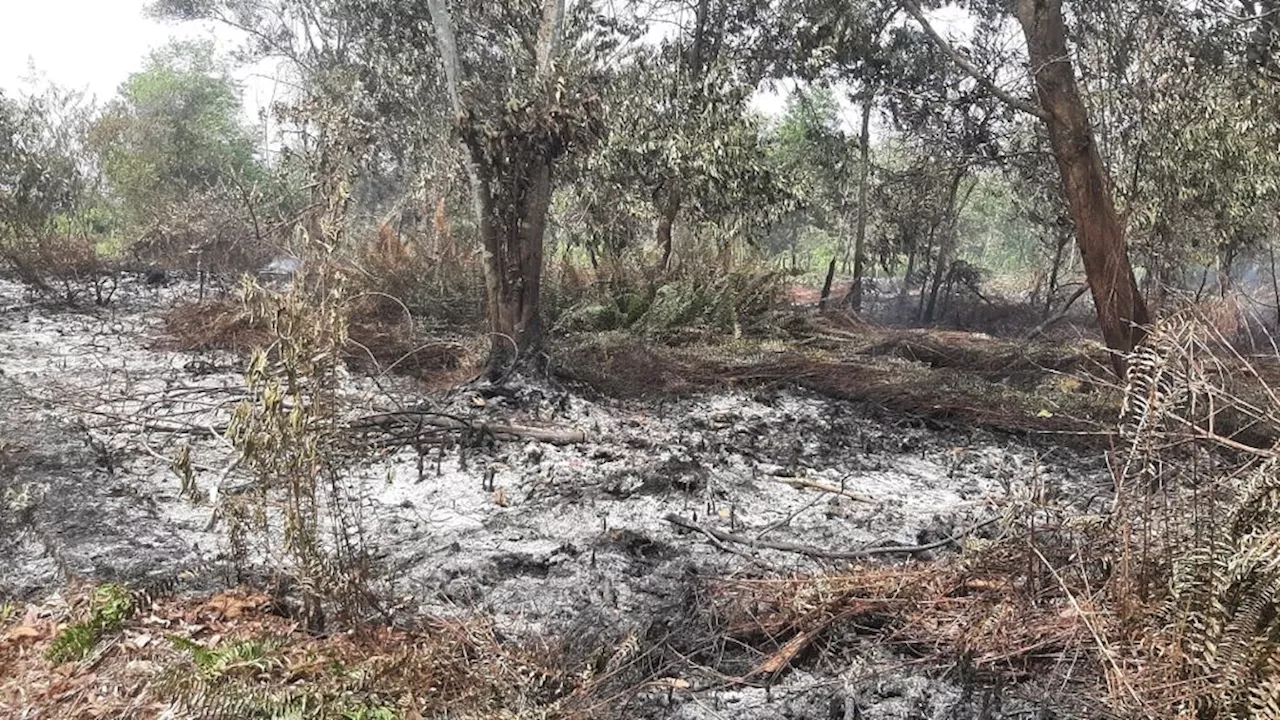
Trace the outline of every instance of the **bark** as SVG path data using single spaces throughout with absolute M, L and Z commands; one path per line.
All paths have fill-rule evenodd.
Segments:
M 1088 115 L 1080 95 L 1067 46 L 1061 0 L 1017 0 L 1017 16 L 1025 34 L 1030 61 L 1050 143 L 1076 227 L 1077 241 L 1107 347 L 1114 351 L 1113 365 L 1118 373 L 1123 373 L 1124 357 L 1143 339 L 1150 318 L 1128 257 L 1124 231 L 1114 205 L 1110 180 L 1094 140 Z
M 868 211 L 867 204 L 869 169 L 869 127 L 872 98 L 870 92 L 866 92 L 863 102 L 860 132 L 860 152 L 859 183 L 854 252 L 853 283 L 846 300 L 847 304 L 855 311 L 860 311 L 862 306 L 864 273 L 865 269 L 865 243 Z
M 481 238 L 487 257 L 485 277 L 492 344 L 489 359 L 489 377 L 494 380 L 501 379 L 516 366 L 537 361 L 542 341 L 540 294 L 545 229 L 551 194 L 552 159 L 522 158 L 526 174 L 516 180 L 522 191 L 508 207 L 497 207 L 488 191 L 492 178 L 483 178 L 488 222 L 482 223 Z

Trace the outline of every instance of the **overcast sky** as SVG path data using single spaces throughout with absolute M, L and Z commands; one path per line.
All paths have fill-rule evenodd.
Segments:
M 33 65 L 38 74 L 59 85 L 88 90 L 102 99 L 110 97 L 127 76 L 140 68 L 143 58 L 151 49 L 164 45 L 169 36 L 183 32 L 143 16 L 144 0 L 14 0 L 7 3 L 0 29 L 0 87 L 11 92 L 17 90 Z
M 13 94 L 27 88 L 33 72 L 40 83 L 47 82 L 73 89 L 86 90 L 102 101 L 110 99 L 127 76 L 141 69 L 147 55 L 173 38 L 188 39 L 214 37 L 225 50 L 234 47 L 236 39 L 229 30 L 196 24 L 173 24 L 150 19 L 143 11 L 149 0 L 5 0 L 6 9 L 0 27 L 0 89 Z M 239 74 L 244 86 L 248 118 L 256 118 L 256 108 L 270 102 L 274 83 L 247 69 Z
M 37 78 L 68 88 L 87 90 L 101 101 L 109 99 L 128 76 L 140 69 L 147 54 L 176 36 L 186 38 L 216 36 L 223 47 L 229 47 L 235 42 L 226 31 L 191 25 L 178 26 L 149 19 L 143 12 L 148 0 L 7 0 L 3 20 L 0 24 L 0 88 L 11 93 L 21 90 L 34 69 Z M 273 83 L 257 74 L 247 72 L 242 75 L 249 118 L 256 117 L 256 108 L 268 103 L 274 90 Z M 779 113 L 785 100 L 780 93 L 761 93 L 752 103 L 756 108 L 770 114 Z M 949 8 L 934 15 L 945 32 L 955 26 L 955 11 Z

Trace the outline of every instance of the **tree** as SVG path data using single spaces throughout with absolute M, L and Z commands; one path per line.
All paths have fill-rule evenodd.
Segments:
M 43 233 L 58 215 L 73 211 L 78 205 L 86 186 L 85 170 L 72 147 L 75 139 L 65 136 L 67 128 L 53 117 L 54 106 L 62 104 L 56 90 L 47 95 L 11 100 L 0 92 L 0 240 L 5 240 L 10 251 L 13 243 L 33 240 Z
M 842 302 L 856 311 L 861 309 L 867 256 L 866 239 L 869 218 L 868 191 L 871 166 L 870 149 L 870 128 L 872 113 L 879 95 L 891 78 L 901 76 L 892 69 L 901 61 L 890 28 L 899 11 L 894 0 L 862 0 L 849 4 L 833 4 L 820 0 L 789 0 L 782 3 L 776 18 L 779 46 L 788 48 L 776 58 L 771 70 L 775 76 L 793 76 L 806 82 L 828 87 L 839 84 L 848 86 L 849 97 L 859 105 L 861 118 L 858 135 L 858 179 L 852 247 L 846 248 L 846 255 L 852 255 L 853 282 Z M 834 275 L 834 269 L 829 267 L 829 275 Z
M 467 172 L 479 236 L 486 255 L 485 277 L 489 324 L 492 340 L 488 366 L 490 379 L 502 379 L 523 363 L 536 360 L 541 350 L 542 332 L 540 298 L 544 239 L 552 191 L 552 173 L 557 160 L 574 145 L 596 135 L 596 109 L 592 98 L 565 93 L 562 61 L 566 19 L 565 0 L 543 0 L 534 35 L 522 37 L 521 51 L 505 53 L 497 65 L 502 77 L 508 78 L 496 104 L 493 92 L 475 92 L 479 83 L 472 63 L 465 63 L 448 0 L 427 0 L 459 136 L 468 153 Z M 468 59 L 492 50 L 482 32 L 473 33 Z M 531 24 L 507 29 L 528 32 Z
M 1039 118 L 1044 124 L 1075 226 L 1076 238 L 1106 344 L 1113 352 L 1113 366 L 1122 374 L 1125 356 L 1141 341 L 1150 318 L 1129 259 L 1124 230 L 1115 206 L 1112 184 L 1098 148 L 1083 99 L 1078 88 L 1069 50 L 1061 0 L 1017 0 L 1015 15 L 1025 38 L 1037 95 L 1035 104 L 1003 89 L 937 33 L 915 0 L 903 0 L 903 6 L 919 23 L 930 40 L 947 53 L 954 63 L 1007 105 Z
M 135 239 L 134 252 L 150 261 L 180 266 L 192 263 L 201 271 L 223 266 L 239 270 L 262 261 L 268 252 L 264 240 L 270 215 L 285 195 L 257 156 L 255 136 L 241 119 L 241 95 L 226 66 L 216 59 L 212 43 L 177 42 L 152 53 L 143 69 L 131 75 L 120 87 L 118 98 L 108 104 L 90 132 L 109 195 L 114 199 Z
M 120 198 L 132 220 L 141 227 L 167 212 L 170 206 L 216 186 L 231 175 L 247 176 L 252 181 L 260 173 L 253 136 L 240 120 L 241 105 L 238 89 L 225 68 L 216 61 L 212 43 L 179 42 L 153 52 L 144 69 L 130 76 L 120 87 L 119 98 L 108 105 L 97 125 L 95 133 L 103 170 L 113 193 Z
M 820 309 L 826 309 L 837 265 L 843 262 L 847 273 L 852 250 L 847 241 L 848 219 L 853 203 L 850 197 L 854 192 L 852 185 L 856 170 L 851 160 L 853 140 L 847 137 L 840 126 L 840 109 L 833 91 L 823 88 L 804 89 L 799 87 L 788 99 L 784 116 L 773 131 L 774 139 L 772 154 L 780 174 L 791 186 L 790 190 L 797 200 L 796 219 L 828 236 L 837 238 L 827 270 L 827 277 L 819 303 Z M 799 227 L 790 231 L 793 258 Z M 858 193 L 861 201 L 862 184 L 867 178 L 860 178 Z

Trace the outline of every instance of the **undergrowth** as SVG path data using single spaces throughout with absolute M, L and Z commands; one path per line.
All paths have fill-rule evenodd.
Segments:
M 55 636 L 46 653 L 47 660 L 56 664 L 80 660 L 89 655 L 105 635 L 119 631 L 136 610 L 135 598 L 127 588 L 118 584 L 104 584 L 93 590 L 85 618 L 66 626 Z
M 343 354 L 348 342 L 348 288 L 331 255 L 342 243 L 347 198 L 339 182 L 320 225 L 326 236 L 317 239 L 301 233 L 310 263 L 285 292 L 270 292 L 245 279 L 240 298 L 250 323 L 270 328 L 271 343 L 254 351 L 245 377 L 250 398 L 235 406 L 226 434 L 253 482 L 248 490 L 224 500 L 229 538 L 237 562 L 261 561 L 284 571 L 301 595 L 303 621 L 311 631 L 323 630 L 329 610 L 337 610 L 348 623 L 367 616 L 376 603 L 371 590 L 371 569 L 362 527 L 360 485 L 345 483 L 345 473 L 352 461 L 341 440 L 342 406 L 339 390 L 345 368 Z

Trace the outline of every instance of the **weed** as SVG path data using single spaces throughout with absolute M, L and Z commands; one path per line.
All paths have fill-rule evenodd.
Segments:
M 212 679 L 239 672 L 257 673 L 267 671 L 280 663 L 274 655 L 284 644 L 279 640 L 250 638 L 226 643 L 212 649 L 204 647 L 188 639 L 172 635 L 170 639 L 175 648 L 189 653 L 195 666 L 202 675 Z
M 393 708 L 385 706 L 375 706 L 371 707 L 364 707 L 344 712 L 342 715 L 343 720 L 398 720 L 404 716 L 401 712 Z
M 133 594 L 126 588 L 117 584 L 105 584 L 96 588 L 92 596 L 87 618 L 64 628 L 54 638 L 46 655 L 47 659 L 56 664 L 83 659 L 92 651 L 103 635 L 118 631 L 137 609 Z

